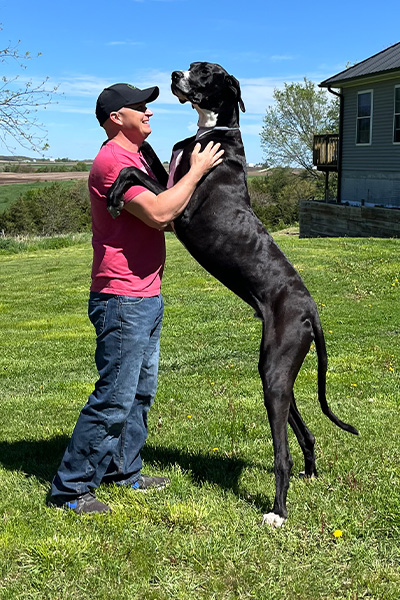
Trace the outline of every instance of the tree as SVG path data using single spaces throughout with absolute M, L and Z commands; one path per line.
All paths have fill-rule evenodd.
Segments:
M 264 124 L 261 134 L 261 144 L 265 152 L 267 163 L 272 166 L 299 166 L 315 176 L 317 175 L 313 169 L 312 160 L 313 134 L 337 133 L 339 121 L 339 100 L 324 90 L 318 89 L 316 85 L 305 77 L 303 83 L 285 83 L 283 89 L 274 89 L 275 104 L 267 109 L 266 114 L 263 120 Z
M 45 127 L 38 121 L 36 115 L 38 109 L 49 105 L 57 88 L 49 89 L 47 85 L 48 77 L 36 84 L 31 80 L 22 80 L 19 74 L 11 77 L 3 76 L 0 80 L 0 140 L 8 150 L 11 150 L 9 140 L 14 139 L 17 143 L 25 148 L 39 152 L 48 149 Z M 11 44 L 0 50 L 0 63 L 14 62 L 19 69 L 26 69 L 26 64 L 32 57 L 28 51 L 24 53 L 19 49 L 20 42 L 14 45 Z

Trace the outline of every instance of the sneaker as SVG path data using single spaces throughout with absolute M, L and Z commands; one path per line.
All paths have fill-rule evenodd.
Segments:
M 58 508 L 67 509 L 71 510 L 77 514 L 92 514 L 96 513 L 98 514 L 111 512 L 111 508 L 107 505 L 99 501 L 92 492 L 89 492 L 66 501 L 56 497 L 51 499 L 48 506 L 54 506 Z
M 154 476 L 149 476 L 144 474 L 140 474 L 139 478 L 131 487 L 132 489 L 140 491 L 145 491 L 153 489 L 156 490 L 162 489 L 169 485 L 170 481 L 168 478 L 164 477 Z

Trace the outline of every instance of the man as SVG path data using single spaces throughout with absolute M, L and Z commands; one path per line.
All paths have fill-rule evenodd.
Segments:
M 202 176 L 222 161 L 219 145 L 210 143 L 201 153 L 199 144 L 193 152 L 190 171 L 173 187 L 157 195 L 140 186 L 132 186 L 124 196 L 124 209 L 118 219 L 113 220 L 106 208 L 106 193 L 123 167 L 135 166 L 153 176 L 140 151 L 140 147 L 151 132 L 149 120 L 153 113 L 145 104 L 158 98 L 158 87 L 141 90 L 127 84 L 115 84 L 103 90 L 96 103 L 96 115 L 108 138 L 93 163 L 89 178 L 89 187 L 92 211 L 93 251 L 92 281 L 89 303 L 89 316 L 97 335 L 95 359 L 99 377 L 94 390 L 80 414 L 67 449 L 52 484 L 50 504 L 69 509 L 79 513 L 107 513 L 112 509 L 96 498 L 94 491 L 103 481 L 137 490 L 166 487 L 168 478 L 147 476 L 141 473 L 142 462 L 140 453 L 147 436 L 147 415 L 156 393 L 159 354 L 159 342 L 163 312 L 163 302 L 160 289 L 165 257 L 164 229 L 183 211 Z

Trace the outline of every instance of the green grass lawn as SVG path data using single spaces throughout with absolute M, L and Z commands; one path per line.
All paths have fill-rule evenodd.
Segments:
M 46 507 L 46 495 L 77 417 L 96 378 L 93 356 L 95 338 L 86 315 L 91 262 L 90 240 L 86 235 L 49 242 L 4 243 L 0 256 L 0 599 L 191 600 L 275 599 L 398 600 L 400 587 L 399 352 L 399 240 L 341 239 L 302 240 L 278 233 L 275 238 L 304 278 L 319 307 L 329 352 L 328 400 L 336 415 L 360 429 L 359 438 L 341 431 L 322 415 L 317 399 L 315 350 L 311 349 L 296 383 L 297 403 L 307 424 L 316 436 L 319 479 L 308 481 L 296 477 L 303 467 L 301 452 L 291 431 L 289 436 L 294 465 L 288 497 L 289 519 L 281 530 L 260 526 L 263 514 L 271 509 L 274 493 L 272 444 L 257 369 L 260 326 L 250 309 L 200 268 L 170 234 L 167 241 L 168 256 L 163 289 L 166 304 L 158 396 L 150 414 L 149 438 L 143 453 L 147 473 L 169 475 L 172 484 L 164 491 L 144 494 L 101 486 L 97 496 L 114 508 L 111 515 L 82 516 Z M 333 536 L 335 529 L 342 532 L 340 539 Z

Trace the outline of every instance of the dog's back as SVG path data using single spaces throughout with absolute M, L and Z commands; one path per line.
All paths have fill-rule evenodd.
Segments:
M 191 138 L 186 146 L 174 176 L 174 182 L 178 181 L 190 168 L 190 156 L 194 146 L 198 140 L 203 148 L 211 139 L 215 142 L 219 142 L 225 151 L 223 163 L 207 175 L 197 188 L 184 212 L 174 221 L 176 235 L 198 262 L 225 285 L 258 311 L 260 302 L 264 304 L 267 297 L 269 302 L 273 302 L 276 287 L 275 278 L 277 271 L 287 280 L 291 280 L 292 293 L 296 287 L 303 293 L 308 293 L 302 280 L 255 214 L 251 208 L 248 190 L 245 156 L 240 130 L 212 131 L 197 140 Z M 180 142 L 175 148 L 181 148 Z

